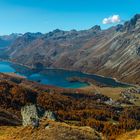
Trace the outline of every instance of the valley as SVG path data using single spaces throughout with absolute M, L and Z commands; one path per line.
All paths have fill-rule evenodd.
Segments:
M 118 79 L 119 81 L 126 82 L 132 84 L 139 84 L 139 69 L 140 63 L 139 65 L 140 60 L 139 53 L 139 39 L 140 15 L 136 14 L 134 17 L 127 21 L 122 25 L 118 25 L 105 30 L 103 30 L 97 25 L 87 30 L 78 31 L 74 30 L 69 31 L 65 31 L 57 29 L 51 32 L 45 34 L 37 33 L 26 33 L 18 38 L 9 45 L 9 47 L 4 50 L 4 56 L 11 61 L 25 65 L 31 68 L 37 68 L 41 69 L 46 67 L 55 68 L 61 68 L 67 70 L 71 70 L 80 71 L 92 74 L 97 74 Z
M 51 32 L 45 33 L 35 32 L 37 33 L 12 34 L 4 36 L 0 36 L 0 140 L 65 140 L 121 140 L 131 138 L 131 134 L 135 135 L 134 139 L 139 140 L 140 118 L 140 14 L 137 14 L 129 20 L 124 22 L 124 24 L 119 24 L 106 29 L 101 29 L 101 26 L 96 25 L 89 29 L 85 30 L 74 30 L 66 31 L 58 29 Z

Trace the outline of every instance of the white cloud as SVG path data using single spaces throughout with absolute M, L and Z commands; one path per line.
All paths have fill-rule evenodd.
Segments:
M 104 24 L 110 24 L 117 23 L 121 22 L 121 19 L 119 15 L 114 15 L 107 18 L 104 18 L 102 22 Z

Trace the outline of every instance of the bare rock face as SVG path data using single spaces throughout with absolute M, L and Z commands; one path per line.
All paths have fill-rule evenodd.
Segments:
M 137 55 L 139 55 L 140 57 L 140 47 L 138 47 L 137 50 Z
M 126 31 L 131 31 L 136 28 L 137 24 L 140 20 L 140 14 L 136 14 L 130 21 L 125 22 L 124 27 L 124 29 L 128 30 Z

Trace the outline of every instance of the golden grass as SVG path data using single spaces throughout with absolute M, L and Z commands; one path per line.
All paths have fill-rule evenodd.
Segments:
M 127 88 L 119 87 L 114 88 L 112 87 L 100 87 L 93 85 L 90 86 L 82 88 L 80 88 L 86 91 L 93 92 L 91 91 L 96 91 L 104 95 L 113 99 L 114 100 L 118 100 L 120 96 L 121 92 L 122 91 L 126 89 Z
M 0 140 L 81 140 L 79 139 L 86 140 L 102 140 L 103 138 L 100 134 L 93 129 L 89 127 L 84 127 L 72 126 L 65 123 L 55 122 L 46 120 L 42 122 L 39 128 L 32 128 L 31 126 L 25 127 L 7 127 L 1 126 L 0 129 Z M 47 126 L 49 126 L 49 128 L 44 128 Z
M 106 96 L 111 98 L 115 101 L 119 99 L 120 97 L 121 92 L 127 89 L 132 88 L 130 87 L 114 87 L 116 88 L 110 87 L 100 87 L 93 85 L 92 85 L 82 88 L 81 89 L 87 92 L 97 91 L 98 92 Z M 136 106 L 140 106 L 140 94 L 138 94 L 134 93 L 135 96 L 139 98 L 137 100 L 133 102 Z
M 21 140 L 19 139 L 14 137 L 15 133 L 16 132 L 21 130 L 23 128 L 19 127 L 15 127 L 5 126 L 0 126 L 0 140 Z
M 134 131 L 126 133 L 122 135 L 118 136 L 119 137 L 115 139 L 118 140 L 140 140 L 140 130 L 134 130 Z

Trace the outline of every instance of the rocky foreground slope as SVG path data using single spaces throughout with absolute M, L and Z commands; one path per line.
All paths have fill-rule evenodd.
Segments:
M 140 130 L 134 130 L 134 131 L 126 133 L 122 135 L 118 136 L 119 137 L 115 140 L 139 140 L 140 138 Z
M 32 139 L 37 138 L 37 140 L 49 139 L 60 140 L 58 139 L 66 140 L 70 140 L 70 138 L 77 140 L 81 139 L 84 140 L 97 140 L 106 138 L 108 140 L 113 140 L 119 135 L 132 130 L 140 129 L 140 107 L 135 105 L 131 101 L 121 98 L 117 102 L 113 100 L 109 97 L 98 92 L 94 90 L 90 91 L 86 91 L 82 89 L 66 89 L 58 88 L 50 86 L 42 85 L 25 79 L 21 77 L 8 75 L 0 73 L 0 139 L 4 140 L 9 139 L 23 140 L 24 139 Z M 55 121 L 49 121 L 50 117 L 49 117 L 52 113 L 55 114 Z M 49 115 L 42 115 L 44 111 L 49 113 Z M 33 126 L 26 126 L 28 122 Z M 23 125 L 27 127 L 23 127 Z
M 100 26 L 95 26 L 88 30 L 78 31 L 74 30 L 68 31 L 63 31 L 58 29 L 53 31 L 46 34 L 37 33 L 31 34 L 33 33 L 27 33 L 15 40 L 6 51 L 5 56 L 9 57 L 10 60 L 35 68 L 41 68 L 45 66 L 50 67 L 69 69 L 82 71 L 91 73 L 95 73 L 100 74 L 106 76 L 111 76 L 120 80 L 131 83 L 140 84 L 140 38 L 140 14 L 136 14 L 131 20 L 126 22 L 122 25 L 118 25 L 105 30 L 101 30 Z
M 0 127 L 0 132 L 4 133 L 2 134 L 4 135 L 0 135 L 0 140 L 37 140 L 105 140 L 103 136 L 99 133 L 93 129 L 89 127 L 85 127 L 71 126 L 65 123 L 63 123 L 46 120 L 47 121 L 42 121 L 39 128 L 35 129 L 34 130 L 31 126 L 25 127 Z

